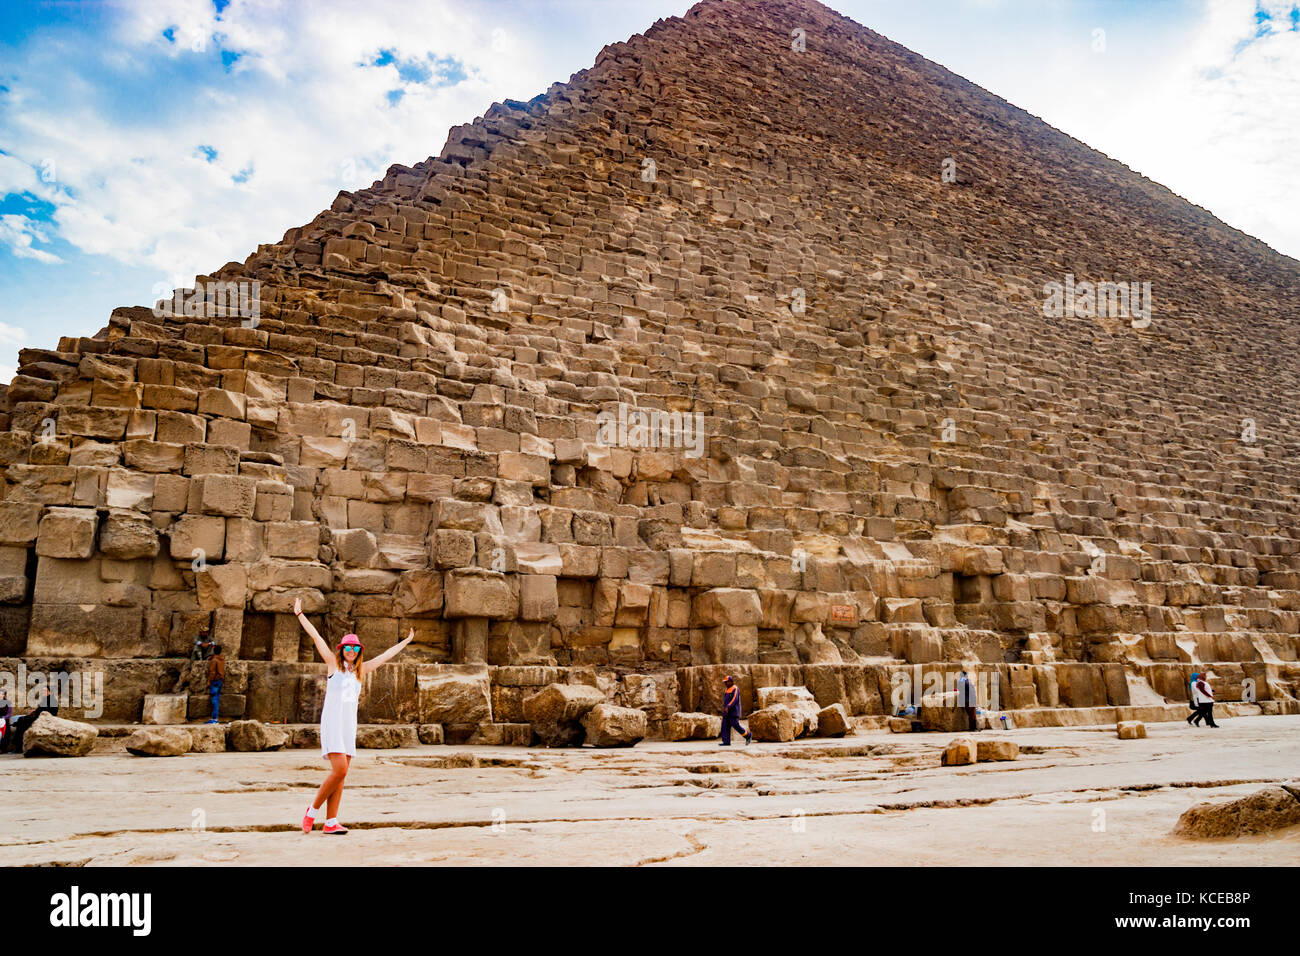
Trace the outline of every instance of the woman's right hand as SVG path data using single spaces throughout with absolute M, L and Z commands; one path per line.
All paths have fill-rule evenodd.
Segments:
M 293 611 L 296 617 L 301 614 L 302 604 L 301 598 L 295 598 L 293 607 Z

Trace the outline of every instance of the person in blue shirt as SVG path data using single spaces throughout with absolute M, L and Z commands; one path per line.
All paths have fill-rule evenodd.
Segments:
M 731 676 L 727 676 L 724 682 L 725 686 L 724 697 L 724 712 L 722 726 L 722 740 L 719 746 L 730 746 L 731 732 L 733 727 L 745 737 L 747 746 L 754 741 L 752 733 L 746 730 L 740 723 L 741 710 L 739 689 L 735 684 Z

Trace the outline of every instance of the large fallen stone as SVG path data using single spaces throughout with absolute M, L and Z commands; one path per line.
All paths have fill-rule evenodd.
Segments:
M 256 752 L 282 749 L 288 742 L 289 736 L 285 730 L 254 720 L 240 720 L 229 723 L 226 728 L 228 749 L 241 752 Z
M 818 727 L 818 715 L 821 709 L 810 691 L 805 686 L 772 686 L 759 688 L 756 691 L 760 710 L 776 705 L 784 705 L 790 710 L 795 722 L 795 737 L 816 734 Z
M 756 741 L 787 742 L 795 739 L 800 722 L 790 707 L 784 704 L 776 704 L 756 711 L 749 716 L 749 729 Z
M 190 752 L 193 748 L 193 740 L 187 729 L 179 727 L 144 727 L 134 732 L 127 740 L 125 745 L 128 752 L 138 756 L 151 756 L 162 757 L 182 755 Z
M 1180 817 L 1172 832 L 1177 836 L 1200 839 L 1233 838 L 1272 831 L 1300 825 L 1300 785 L 1290 785 L 1266 788 L 1246 797 L 1224 803 L 1200 803 L 1185 811 Z
M 1116 723 L 1117 735 L 1119 739 L 1137 739 L 1146 738 L 1147 734 L 1145 724 L 1140 721 L 1121 721 Z
M 90 724 L 57 717 L 48 713 L 42 713 L 26 731 L 23 740 L 23 756 L 85 756 L 93 747 L 99 731 Z
M 1017 760 L 1019 751 L 1018 744 L 1013 741 L 993 739 L 979 739 L 976 746 L 978 761 L 1002 761 Z
M 645 737 L 647 726 L 645 711 L 635 708 L 623 707 L 602 703 L 589 710 L 582 718 L 587 743 L 597 747 L 619 747 L 632 746 Z
M 817 732 L 819 736 L 828 737 L 842 737 L 851 731 L 849 716 L 843 704 L 835 703 L 819 711 L 817 718 Z
M 673 713 L 668 720 L 667 737 L 670 741 L 701 739 L 715 739 L 721 736 L 721 722 L 720 716 L 700 713 Z
M 600 689 L 586 685 L 565 685 L 553 683 L 523 701 L 524 718 L 532 725 L 535 739 L 546 747 L 577 746 L 585 740 L 586 730 L 580 720 L 589 711 L 606 700 Z
M 943 752 L 942 756 L 941 765 L 946 766 L 954 766 L 974 764 L 978 761 L 978 751 L 974 741 L 967 738 L 958 738 L 948 743 Z

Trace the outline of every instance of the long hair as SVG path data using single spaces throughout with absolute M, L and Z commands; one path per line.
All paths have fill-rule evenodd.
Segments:
M 355 663 L 351 665 L 351 671 L 361 685 L 358 692 L 359 697 L 364 690 L 363 675 L 364 653 L 364 649 L 357 653 Z M 349 669 L 341 646 L 336 646 L 335 652 L 336 662 L 339 671 L 347 673 Z

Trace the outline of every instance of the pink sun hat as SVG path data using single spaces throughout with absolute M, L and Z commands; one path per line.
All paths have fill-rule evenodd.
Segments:
M 351 644 L 359 646 L 364 650 L 364 646 L 356 634 L 346 634 L 336 646 L 336 650 L 340 649 L 346 644 Z

